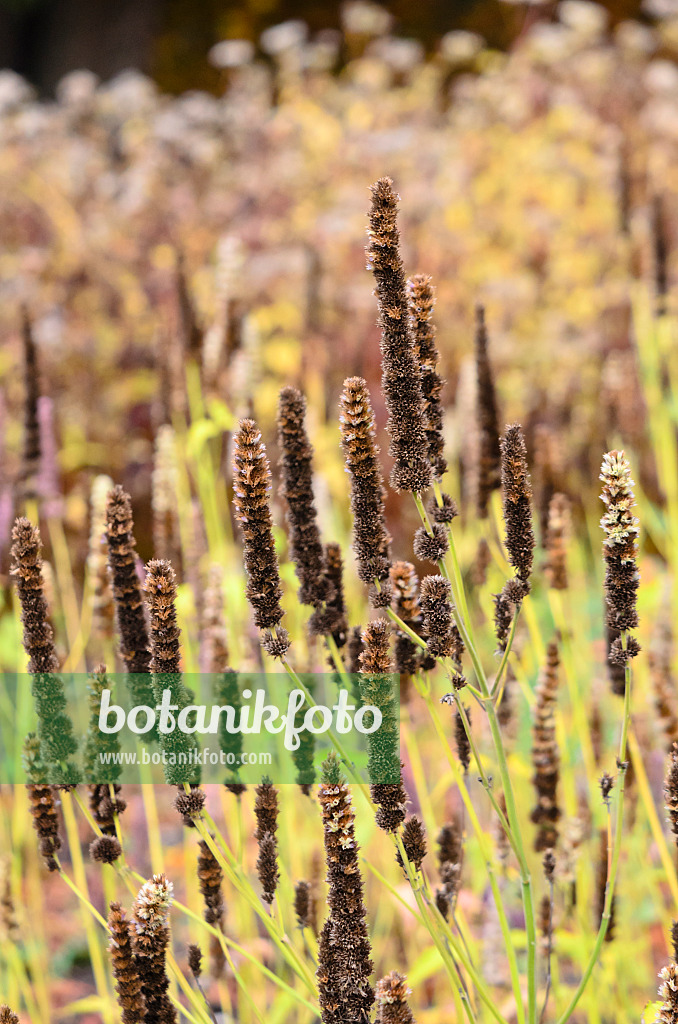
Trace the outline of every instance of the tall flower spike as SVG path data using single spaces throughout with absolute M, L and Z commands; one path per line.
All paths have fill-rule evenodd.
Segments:
M 392 565 L 390 574 L 394 595 L 393 607 L 395 612 L 404 623 L 416 632 L 422 629 L 422 617 L 419 596 L 419 583 L 414 566 L 407 561 L 397 561 Z M 402 686 L 409 681 L 409 677 L 417 671 L 420 662 L 419 653 L 420 649 L 406 633 L 396 629 L 395 654 L 395 670 L 401 677 L 401 693 L 407 688 Z
M 325 545 L 325 570 L 328 589 L 326 600 L 326 620 L 327 631 L 331 633 L 336 644 L 340 648 L 346 644 L 348 631 L 347 611 L 345 603 L 343 581 L 343 562 L 341 548 L 339 544 L 331 542 Z
M 181 563 L 181 550 L 177 504 L 178 476 L 178 466 L 174 428 L 168 424 L 163 424 L 158 429 L 155 441 L 154 461 L 152 477 L 153 545 L 156 558 L 170 560 L 177 568 Z
M 305 427 L 306 401 L 299 389 L 289 386 L 282 389 L 279 396 L 277 420 L 279 442 L 282 453 L 281 467 L 282 483 L 282 492 L 287 504 L 287 517 L 290 553 L 300 585 L 299 590 L 299 600 L 303 604 L 319 609 L 328 595 L 328 584 L 324 570 L 324 553 L 319 532 L 313 492 L 313 451 Z
M 432 657 L 437 658 L 452 656 L 458 662 L 464 648 L 457 628 L 453 621 L 450 599 L 451 589 L 449 581 L 441 575 L 425 576 L 421 585 L 421 604 L 424 622 L 424 633 L 427 638 L 427 649 Z
M 108 926 L 111 937 L 109 948 L 123 1024 L 143 1024 L 145 1011 L 142 993 L 142 985 L 134 955 L 132 941 L 131 924 L 126 918 L 120 903 L 111 902 L 108 920 Z
M 136 570 L 136 545 L 133 533 L 133 521 L 130 497 L 120 486 L 116 486 L 108 497 L 106 512 L 106 536 L 108 548 L 108 564 L 115 605 L 118 632 L 120 639 L 120 651 L 127 673 L 144 674 L 149 672 L 150 658 L 149 640 L 140 583 Z M 140 702 L 149 705 L 153 698 L 149 680 L 144 683 L 138 679 L 138 685 L 144 689 L 138 692 Z
M 40 533 L 26 518 L 21 517 L 16 520 L 12 533 L 13 545 L 11 550 L 12 566 L 10 571 L 15 580 L 21 608 L 21 619 L 23 626 L 23 646 L 29 658 L 28 670 L 33 676 L 31 689 L 38 719 L 38 731 L 41 758 L 50 766 L 51 782 L 64 781 L 77 782 L 78 769 L 69 759 L 77 750 L 78 744 L 73 734 L 73 726 L 66 712 L 67 703 L 62 678 L 57 672 L 59 666 L 54 645 L 52 628 L 47 619 L 47 603 L 45 598 Z
M 176 602 L 176 578 L 171 563 L 161 560 L 153 560 L 148 563 L 144 587 L 149 615 L 152 683 L 156 703 L 160 705 L 165 691 L 170 690 L 170 704 L 176 706 L 179 711 L 190 703 L 190 698 L 184 685 L 181 672 L 180 631 L 177 623 Z M 199 768 L 190 762 L 190 755 L 194 748 L 194 736 L 175 728 L 172 732 L 160 734 L 160 738 L 163 749 L 169 755 L 174 755 L 174 764 L 169 758 L 163 767 L 166 781 L 171 784 L 196 783 L 199 779 Z M 182 800 L 183 807 L 178 808 L 184 817 L 189 817 L 187 804 Z M 195 801 L 201 800 L 202 795 L 195 797 Z M 181 788 L 180 795 L 186 796 Z M 182 761 L 181 755 L 187 756 Z
M 542 679 L 537 688 L 534 718 L 532 756 L 534 771 L 532 780 L 537 796 L 537 803 L 531 815 L 532 822 L 539 826 L 534 846 L 538 852 L 554 848 L 558 839 L 557 822 L 561 815 L 557 797 L 557 788 L 559 776 L 559 755 L 555 729 L 555 709 L 557 697 L 559 660 L 558 645 L 553 640 L 547 647 L 547 661 Z
M 674 745 L 670 753 L 664 785 L 665 806 L 668 813 L 668 819 L 675 842 L 678 846 L 678 746 Z
M 375 442 L 375 423 L 366 383 L 362 378 L 355 377 L 346 379 L 341 399 L 341 412 L 340 421 L 343 450 L 345 454 L 347 471 L 351 479 L 351 508 L 353 515 L 353 546 L 358 564 L 358 577 L 368 586 L 378 579 L 381 591 L 371 593 L 374 606 L 386 607 L 390 599 L 390 588 L 388 584 L 390 561 L 389 545 L 390 541 L 384 518 L 384 486 L 378 460 L 379 450 Z
M 368 623 L 363 632 L 363 650 L 360 656 L 360 692 L 363 705 L 378 707 L 382 713 L 382 723 L 378 732 L 369 737 L 368 771 L 371 778 L 377 780 L 369 786 L 372 798 L 377 807 L 375 819 L 378 826 L 388 832 L 395 832 L 404 821 L 407 799 L 402 780 L 402 772 L 397 752 L 399 723 L 394 692 L 390 646 L 392 630 L 389 623 L 382 618 Z M 398 782 L 384 782 L 379 780 L 397 775 Z
M 428 458 L 428 441 L 424 428 L 424 405 L 421 376 L 415 350 L 408 306 L 404 271 L 399 251 L 399 234 L 396 223 L 398 198 L 390 178 L 381 178 L 371 187 L 372 201 L 369 217 L 368 267 L 374 274 L 379 311 L 378 323 L 381 328 L 382 387 L 389 416 L 387 428 L 391 437 L 390 452 L 395 461 L 390 480 L 394 489 L 420 493 L 430 485 L 431 468 Z
M 420 369 L 422 394 L 424 401 L 424 417 L 425 431 L 428 444 L 428 456 L 433 476 L 436 480 L 440 480 L 446 471 L 447 463 L 444 457 L 443 412 L 440 396 L 444 382 L 436 370 L 439 356 L 435 342 L 436 330 L 431 318 L 435 301 L 434 290 L 429 276 L 421 274 L 408 279 L 407 284 L 414 336 L 415 351 Z
M 414 1024 L 414 1018 L 408 1004 L 407 999 L 411 992 L 407 985 L 407 978 L 396 971 L 392 971 L 377 982 L 376 991 L 377 1012 L 375 1024 Z
M 22 335 L 24 362 L 24 434 L 20 480 L 22 499 L 36 498 L 37 493 L 37 478 L 40 472 L 41 452 L 41 443 L 38 407 L 40 392 L 37 353 L 30 320 L 27 310 L 22 309 Z
M 114 483 L 108 476 L 100 475 L 93 480 L 90 501 L 90 531 L 87 570 L 92 589 L 92 635 L 100 641 L 106 641 L 112 638 L 115 611 L 110 581 L 107 568 L 106 506 L 108 495 Z
M 206 841 L 200 839 L 199 844 L 198 867 L 197 874 L 204 905 L 203 914 L 205 921 L 210 925 L 219 930 L 223 929 L 225 912 L 222 889 L 223 871 Z M 212 973 L 216 978 L 222 974 L 225 958 L 222 947 L 218 937 L 211 933 L 210 938 L 210 960 Z
M 273 901 L 279 878 L 277 845 L 278 813 L 278 795 L 276 789 L 267 779 L 255 788 L 256 798 L 254 811 L 257 821 L 255 835 L 259 848 L 259 856 L 257 862 L 257 870 L 262 889 L 262 899 L 270 905 Z
M 610 647 L 609 658 L 614 663 L 623 665 L 640 652 L 640 647 L 635 637 L 626 635 L 626 642 L 622 643 L 622 635 L 636 628 L 638 624 L 636 601 L 640 578 L 636 563 L 638 544 L 639 522 L 631 510 L 636 505 L 629 463 L 623 451 L 612 450 L 604 455 L 600 476 L 603 486 L 601 497 L 607 509 L 600 522 L 605 534 L 603 551 L 606 569 L 604 582 L 606 603 L 606 624 L 608 629 L 619 632 Z M 624 689 L 616 686 L 615 693 L 619 689 L 623 696 Z
M 490 496 L 493 491 L 499 489 L 501 481 L 501 461 L 499 431 L 499 422 L 493 373 L 489 358 L 488 341 L 484 307 L 478 303 L 476 310 L 475 350 L 477 390 L 478 468 L 477 493 L 478 513 L 480 518 L 487 518 Z
M 234 459 L 234 504 L 244 541 L 244 560 L 247 579 L 246 596 L 254 612 L 255 625 L 267 631 L 261 644 L 270 655 L 283 658 L 290 645 L 286 630 L 279 627 L 284 614 L 279 602 L 282 595 L 277 558 L 274 545 L 269 497 L 271 486 L 270 468 L 260 433 L 253 419 L 243 419 L 235 436 Z
M 322 809 L 327 870 L 329 916 L 322 931 L 319 944 L 319 964 L 317 973 L 322 1024 L 366 1024 L 375 997 L 368 978 L 372 971 L 371 950 L 365 921 L 366 913 L 363 897 L 363 883 L 360 869 L 359 850 L 355 836 L 354 813 L 350 789 L 340 770 L 338 761 L 332 753 L 324 763 L 318 798 Z
M 535 542 L 532 524 L 531 487 L 527 463 L 527 452 L 521 427 L 517 424 L 507 427 L 500 444 L 504 517 L 506 530 L 506 546 L 510 561 L 526 593 L 529 588 L 529 580 L 532 568 Z
M 166 960 L 170 937 L 168 922 L 169 911 L 173 900 L 173 887 L 163 874 L 156 874 L 141 887 L 133 904 L 133 935 L 134 949 L 145 1005 L 144 1022 L 154 1021 L 160 1024 L 175 1024 L 177 1017 L 174 1007 L 168 996 L 169 979 L 167 975 Z
M 678 964 L 674 961 L 661 969 L 658 976 L 661 982 L 658 992 L 661 1003 L 654 1020 L 654 1024 L 677 1024 L 678 1020 Z
M 437 838 L 438 846 L 438 861 L 441 886 L 436 892 L 436 905 L 443 917 L 447 920 L 450 910 L 454 909 L 461 881 L 461 874 L 463 858 L 463 832 L 460 822 L 456 820 L 443 826 Z

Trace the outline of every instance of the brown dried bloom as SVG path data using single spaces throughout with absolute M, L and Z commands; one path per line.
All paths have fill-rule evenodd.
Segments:
M 164 560 L 156 559 L 148 563 L 146 580 L 144 585 L 149 613 L 151 658 L 151 672 L 155 675 L 179 674 L 181 665 L 180 642 L 180 631 L 177 624 L 176 607 L 176 576 L 170 563 Z
M 427 638 L 427 650 L 435 658 L 451 656 L 458 661 L 464 648 L 456 626 L 453 621 L 450 599 L 451 589 L 449 581 L 441 575 L 425 576 L 421 584 L 420 597 L 424 623 L 424 634 Z
M 306 401 L 299 389 L 289 386 L 282 389 L 279 396 L 277 420 L 279 442 L 282 453 L 281 467 L 282 493 L 286 501 L 290 556 L 300 583 L 299 597 L 300 603 L 319 608 L 327 598 L 328 584 L 325 574 L 324 553 L 319 531 L 313 492 L 313 451 L 305 427 Z
M 393 609 L 401 620 L 417 633 L 422 627 L 422 617 L 419 599 L 419 583 L 414 566 L 407 561 L 397 561 L 391 567 L 390 576 L 393 589 Z M 419 648 L 406 633 L 396 628 L 395 655 L 395 670 L 402 676 L 408 677 L 416 672 L 419 664 Z
M 339 768 L 339 762 L 333 754 L 324 763 L 318 798 L 322 809 L 327 870 L 329 916 L 321 934 L 317 975 L 323 1024 L 336 1024 L 340 1021 L 366 1024 L 375 998 L 369 980 L 373 968 L 370 945 L 365 921 L 366 913 L 363 897 L 363 884 L 360 870 L 359 849 L 355 838 L 354 813 L 349 787 Z
M 435 891 L 436 905 L 443 917 L 447 920 L 450 910 L 454 909 L 460 885 L 463 856 L 463 832 L 460 822 L 456 820 L 443 826 L 438 835 L 438 862 L 441 887 Z
M 161 1024 L 175 1024 L 177 1017 L 174 1007 L 168 996 L 169 980 L 166 969 L 166 959 L 170 936 L 168 924 L 169 911 L 173 900 L 173 887 L 163 874 L 155 875 L 141 887 L 133 904 L 133 945 L 146 1009 L 144 1021 L 157 1021 Z
M 341 399 L 340 427 L 347 471 L 351 480 L 351 509 L 353 516 L 353 546 L 358 564 L 358 577 L 368 585 L 379 579 L 382 591 L 388 592 L 387 584 L 390 565 L 389 545 L 390 541 L 384 518 L 384 487 L 378 460 L 379 450 L 375 442 L 375 423 L 366 383 L 361 377 L 346 379 Z
M 478 513 L 480 518 L 487 518 L 490 498 L 492 491 L 499 489 L 501 481 L 501 465 L 498 412 L 493 373 L 489 358 L 487 333 L 484 307 L 478 303 L 476 310 L 475 352 L 477 383 L 478 457 L 478 472 L 477 491 Z
M 122 855 L 122 848 L 117 838 L 109 835 L 103 835 L 96 838 L 90 845 L 90 854 L 93 860 L 106 864 L 112 864 Z
M 288 640 L 286 647 L 284 631 L 277 630 L 284 614 L 279 602 L 282 595 L 277 558 L 272 535 L 272 520 L 268 497 L 271 487 L 271 477 L 269 465 L 261 435 L 254 421 L 250 419 L 243 419 L 235 436 L 234 467 L 234 504 L 244 541 L 244 560 L 247 579 L 246 596 L 253 609 L 255 624 L 262 629 L 275 630 L 281 642 L 274 655 L 282 657 L 290 645 Z M 264 640 L 274 639 L 269 633 Z
M 199 946 L 195 944 L 190 944 L 188 947 L 187 955 L 189 969 L 196 980 L 202 975 L 202 952 Z
M 459 759 L 466 773 L 469 769 L 471 754 L 471 746 L 469 738 L 467 734 L 463 718 L 458 709 L 454 718 L 454 723 L 455 743 Z M 464 708 L 467 720 L 471 725 L 471 708 Z
M 661 982 L 658 993 L 662 1003 L 658 1010 L 654 1020 L 654 1024 L 678 1024 L 678 966 L 675 961 L 661 969 L 658 976 Z
M 136 556 L 130 496 L 118 485 L 108 496 L 106 515 L 106 536 L 108 551 L 108 564 L 115 605 L 118 632 L 120 639 L 120 653 L 128 673 L 148 673 L 150 666 L 149 640 L 140 583 L 136 570 Z M 153 696 L 149 678 L 145 690 L 137 693 L 140 703 L 153 706 Z
M 8 1005 L 4 1004 L 0 1006 L 0 1024 L 20 1024 L 19 1017 L 12 1011 Z
M 664 785 L 665 806 L 668 813 L 668 819 L 675 840 L 678 846 L 678 745 L 674 745 L 670 753 Z
M 29 658 L 28 671 L 32 673 L 55 673 L 60 665 L 55 651 L 53 630 L 48 621 L 48 608 L 44 593 L 43 565 L 40 532 L 25 517 L 18 517 L 12 531 L 13 546 L 11 550 L 12 562 L 11 574 L 14 578 L 22 612 L 21 619 L 23 626 L 23 646 Z
M 600 475 L 603 485 L 601 497 L 606 506 L 606 511 L 601 520 L 601 525 L 605 533 L 603 548 L 606 570 L 605 574 L 606 622 L 608 628 L 624 634 L 638 626 L 636 599 L 640 579 L 636 563 L 638 542 L 639 522 L 632 512 L 635 502 L 629 463 L 623 451 L 614 450 L 605 454 Z M 624 645 L 620 636 L 611 645 L 610 654 L 611 660 L 628 660 L 640 651 L 636 639 L 628 636 Z
M 340 648 L 346 644 L 348 629 L 347 613 L 344 596 L 343 577 L 343 562 L 341 548 L 339 544 L 331 542 L 325 545 L 325 574 L 327 582 L 327 594 L 325 604 L 325 612 L 323 618 L 323 632 L 331 633 L 336 644 Z
M 418 816 L 413 815 L 405 821 L 401 837 L 404 849 L 408 860 L 416 872 L 420 870 L 423 860 L 427 853 L 426 832 L 423 823 Z M 403 860 L 399 850 L 396 856 L 398 864 L 404 869 Z
M 262 899 L 269 904 L 273 902 L 279 878 L 277 858 L 278 800 L 277 791 L 270 781 L 265 780 L 255 788 L 256 797 L 254 811 L 257 821 L 255 835 L 259 848 L 259 854 L 257 862 L 257 869 L 259 880 L 262 886 Z
M 571 530 L 571 519 L 569 499 L 561 493 L 555 493 L 549 503 L 546 547 L 548 554 L 548 562 L 546 568 L 551 589 L 566 590 L 568 585 L 567 562 L 567 544 Z
M 205 840 L 199 840 L 198 868 L 197 872 L 200 890 L 203 898 L 204 908 L 203 915 L 207 923 L 218 928 L 222 926 L 224 914 L 224 908 L 222 888 L 223 872 L 211 849 Z
M 298 924 L 301 929 L 310 926 L 311 902 L 311 891 L 309 883 L 303 880 L 296 883 L 295 890 L 294 909 Z
M 407 997 L 412 993 L 407 984 L 407 978 L 396 971 L 392 971 L 377 982 L 376 991 L 377 1012 L 374 1024 L 414 1024 L 414 1018 L 407 1002 Z
M 113 485 L 111 479 L 104 475 L 98 475 L 93 482 L 90 499 L 90 530 L 87 568 L 92 590 L 91 604 L 92 610 L 92 635 L 105 641 L 112 638 L 115 609 L 107 564 L 106 511 L 108 495 Z
M 145 1010 L 142 992 L 142 984 L 133 950 L 132 937 L 133 933 L 131 924 L 127 919 L 119 902 L 111 902 L 108 920 L 108 926 L 111 936 L 109 948 L 123 1024 L 142 1024 L 145 1018 Z
M 371 187 L 372 201 L 369 217 L 368 267 L 374 274 L 379 311 L 378 323 L 381 328 L 382 388 L 389 415 L 387 426 L 391 439 L 389 451 L 395 462 L 390 478 L 393 489 L 420 492 L 430 486 L 431 468 L 428 458 L 428 441 L 424 427 L 424 402 L 421 376 L 414 345 L 402 262 L 399 251 L 399 235 L 396 223 L 398 198 L 390 178 L 381 178 Z
M 559 774 L 559 755 L 555 729 L 555 710 L 557 697 L 559 656 L 557 643 L 552 641 L 548 645 L 546 666 L 541 680 L 537 688 L 533 734 L 532 759 L 535 771 L 532 780 L 536 792 L 537 802 L 530 818 L 539 827 L 534 844 L 536 852 L 555 848 L 558 836 L 556 824 L 562 814 L 556 797 Z
M 419 365 L 422 395 L 424 400 L 424 425 L 428 446 L 428 457 L 434 478 L 440 480 L 446 471 L 447 463 L 444 457 L 443 412 L 440 396 L 444 382 L 436 370 L 439 356 L 435 341 L 436 331 L 432 319 L 435 295 L 430 276 L 419 274 L 408 280 L 407 285 L 414 338 L 415 351 Z
M 55 858 L 55 853 L 61 848 L 61 840 L 59 834 L 59 822 L 56 808 L 58 804 L 54 788 L 45 784 L 32 782 L 27 785 L 30 812 L 33 820 L 33 824 L 39 840 L 39 850 L 44 859 L 47 869 L 51 872 L 59 870 L 59 866 Z
M 27 311 L 22 309 L 22 334 L 24 365 L 24 428 L 22 460 L 19 478 L 20 490 L 22 499 L 31 499 L 37 496 L 42 451 L 38 408 L 40 396 L 40 389 L 37 352 L 31 324 Z
M 532 569 L 535 540 L 532 525 L 531 492 L 530 479 L 527 464 L 527 454 L 521 426 L 517 425 L 507 426 L 505 434 L 500 443 L 504 517 L 506 530 L 506 546 L 510 562 L 513 566 L 520 581 L 527 584 Z

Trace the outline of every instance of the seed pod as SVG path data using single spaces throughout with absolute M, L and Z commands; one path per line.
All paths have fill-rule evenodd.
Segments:
M 423 823 L 416 815 L 412 815 L 404 824 L 401 839 L 408 860 L 416 872 L 420 870 L 422 863 L 427 851 L 426 834 Z M 399 851 L 397 851 L 396 858 L 399 865 L 405 870 L 403 860 Z

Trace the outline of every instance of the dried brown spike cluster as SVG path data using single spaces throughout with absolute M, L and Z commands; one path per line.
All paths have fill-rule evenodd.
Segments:
M 660 969 L 659 976 L 661 983 L 658 990 L 659 997 L 662 1001 L 653 1024 L 678 1024 L 678 966 L 675 961 Z
M 347 613 L 344 596 L 343 577 L 343 562 L 341 548 L 339 544 L 331 542 L 325 545 L 325 572 L 328 585 L 328 591 L 325 603 L 324 632 L 331 632 L 336 645 L 341 648 L 346 644 L 348 629 Z
M 601 497 L 607 509 L 600 522 L 605 534 L 603 549 L 606 569 L 605 574 L 606 626 L 619 634 L 612 642 L 609 655 L 611 662 L 622 666 L 641 651 L 638 642 L 627 632 L 636 628 L 638 624 L 636 601 L 640 578 L 636 564 L 638 543 L 639 522 L 631 510 L 636 505 L 629 463 L 623 451 L 612 450 L 604 455 L 600 476 L 603 486 Z M 624 687 L 616 687 L 615 692 L 624 692 Z M 627 635 L 624 643 L 621 634 Z
M 665 806 L 668 813 L 668 818 L 675 841 L 678 845 L 678 745 L 674 745 L 670 753 L 664 785 Z
M 363 896 L 363 886 L 359 860 L 359 849 L 355 838 L 353 805 L 349 787 L 340 771 L 337 758 L 331 755 L 324 764 L 318 797 L 322 810 L 327 871 L 329 915 L 320 937 L 317 975 L 321 1013 L 323 1024 L 339 1024 L 343 1022 L 366 1024 L 375 997 L 369 980 L 372 970 L 371 951 L 365 920 L 366 913 Z
M 269 904 L 273 902 L 279 878 L 277 858 L 278 800 L 278 793 L 270 781 L 265 780 L 255 788 L 256 797 L 254 811 L 257 821 L 255 835 L 259 848 L 259 856 L 257 862 L 257 869 L 259 880 L 262 886 L 262 899 Z
M 360 688 L 363 704 L 377 706 L 382 712 L 382 725 L 379 732 L 369 738 L 368 770 L 372 778 L 378 778 L 391 773 L 393 751 L 390 744 L 391 734 L 399 729 L 393 699 L 391 672 L 393 667 L 390 650 L 392 631 L 389 623 L 383 619 L 377 619 L 367 624 L 362 634 L 363 648 L 360 658 Z M 407 799 L 400 770 L 398 783 L 373 782 L 370 787 L 371 796 L 377 807 L 375 819 L 378 826 L 388 832 L 395 832 L 404 821 Z
M 459 759 L 466 773 L 469 769 L 471 754 L 471 746 L 469 737 L 466 731 L 464 720 L 459 710 L 457 710 L 454 720 L 455 743 Z M 471 712 L 470 708 L 465 708 L 464 710 L 469 726 L 471 723 Z
M 463 650 L 463 645 L 457 628 L 453 621 L 450 599 L 451 589 L 449 581 L 441 575 L 430 575 L 422 580 L 420 596 L 424 623 L 424 633 L 427 638 L 427 650 L 435 658 L 452 656 L 458 662 Z
M 439 356 L 435 342 L 436 330 L 431 318 L 435 301 L 435 295 L 430 276 L 419 274 L 408 280 L 407 285 L 413 328 L 415 353 L 419 364 L 422 394 L 424 401 L 424 427 L 428 444 L 428 457 L 434 479 L 440 480 L 446 471 L 447 463 L 444 457 L 443 412 L 440 396 L 444 382 L 436 370 Z
M 176 578 L 173 568 L 169 562 L 159 559 L 154 559 L 148 563 L 146 580 L 144 585 L 149 613 L 151 656 L 151 672 L 158 675 L 179 673 L 181 664 L 180 647 L 180 632 L 177 622 L 175 603 L 176 599 Z
M 487 518 L 490 496 L 493 491 L 499 489 L 501 480 L 501 463 L 498 414 L 493 373 L 489 358 L 488 341 L 484 307 L 478 303 L 476 311 L 475 350 L 477 385 L 478 461 L 477 501 L 479 518 Z
M 122 848 L 120 843 L 116 837 L 108 835 L 103 835 L 96 838 L 90 845 L 90 855 L 94 861 L 107 864 L 112 864 L 122 855 Z
M 141 887 L 133 904 L 133 939 L 136 962 L 145 1004 L 145 1021 L 154 1021 L 160 1024 L 175 1024 L 177 1017 L 174 1007 L 168 996 L 169 980 L 166 969 L 166 959 L 170 936 L 168 924 L 169 909 L 173 900 L 173 887 L 163 874 L 156 874 Z
M 223 921 L 224 907 L 222 890 L 223 872 L 211 849 L 205 840 L 199 840 L 198 868 L 198 880 L 204 904 L 204 917 L 208 924 L 220 927 Z
M 29 658 L 28 672 L 33 673 L 52 673 L 57 671 L 59 664 L 54 645 L 53 630 L 48 621 L 48 608 L 44 593 L 44 580 L 42 570 L 41 540 L 39 530 L 23 517 L 16 519 L 12 532 L 13 545 L 11 551 L 12 562 L 11 575 L 15 578 L 17 592 L 21 606 L 21 619 L 23 626 L 23 646 Z
M 290 553 L 300 585 L 299 598 L 301 603 L 317 608 L 321 607 L 328 594 L 328 583 L 325 575 L 324 554 L 318 526 L 313 491 L 313 450 L 305 428 L 306 399 L 297 388 L 289 386 L 280 391 L 277 416 L 278 438 L 281 450 L 282 493 L 286 501 Z
M 20 1024 L 19 1017 L 12 1011 L 8 1005 L 4 1004 L 0 1006 L 0 1024 Z
M 393 605 L 394 611 L 403 622 L 417 633 L 422 627 L 422 617 L 419 596 L 419 583 L 414 566 L 407 561 L 397 561 L 391 566 L 390 577 L 394 596 Z M 420 662 L 419 653 L 420 649 L 405 632 L 396 629 L 395 652 L 395 670 L 402 676 L 408 677 L 416 672 Z
M 30 812 L 33 820 L 33 824 L 39 840 L 39 850 L 45 861 L 46 866 L 50 872 L 60 870 L 55 855 L 61 846 L 61 840 L 59 834 L 59 822 L 56 808 L 57 804 L 54 787 L 40 783 L 28 783 L 27 788 Z
M 197 944 L 192 944 L 188 946 L 187 957 L 189 969 L 196 980 L 202 975 L 202 952 L 200 948 Z
M 359 624 L 351 628 L 347 645 L 348 661 L 348 670 L 351 675 L 357 675 L 360 671 L 360 660 L 364 647 L 362 636 L 362 628 Z
M 243 419 L 235 436 L 234 463 L 234 504 L 244 541 L 244 560 L 247 579 L 246 596 L 253 609 L 255 623 L 260 629 L 276 631 L 265 633 L 263 647 L 274 656 L 283 657 L 289 647 L 286 631 L 279 627 L 284 614 L 279 602 L 282 595 L 277 558 L 272 533 L 272 520 L 268 497 L 271 487 L 270 469 L 260 432 L 253 419 Z
M 534 845 L 536 852 L 554 848 L 557 842 L 558 834 L 556 824 L 561 815 L 557 795 L 559 772 L 559 755 L 555 730 L 555 710 L 557 698 L 559 655 L 557 642 L 551 641 L 547 649 L 547 660 L 542 679 L 537 687 L 533 731 L 532 759 L 535 771 L 532 779 L 538 801 L 531 815 L 531 821 L 539 826 Z
M 398 197 L 389 178 L 381 178 L 371 187 L 372 201 L 369 218 L 368 266 L 374 273 L 379 311 L 378 323 L 381 328 L 382 388 L 389 415 L 387 428 L 391 437 L 390 452 L 395 461 L 390 480 L 394 489 L 420 493 L 429 486 L 431 478 L 427 438 L 424 428 L 424 405 L 421 377 L 414 346 L 408 306 L 404 272 L 399 250 L 399 235 L 396 222 Z
M 550 587 L 557 590 L 565 590 L 568 586 L 567 559 L 567 544 L 571 530 L 570 500 L 562 493 L 555 493 L 549 502 L 546 544 L 548 559 L 546 567 Z
M 296 884 L 295 888 L 294 909 L 298 924 L 301 929 L 310 926 L 311 904 L 311 888 L 308 882 L 301 880 Z
M 411 992 L 407 985 L 407 978 L 396 971 L 392 971 L 377 982 L 376 991 L 377 1012 L 374 1024 L 414 1024 L 414 1018 L 408 1004 L 407 999 Z
M 37 353 L 28 311 L 24 308 L 22 312 L 22 334 L 24 365 L 24 430 L 22 460 L 19 479 L 22 499 L 31 499 L 37 497 L 37 479 L 40 471 L 41 453 L 41 440 L 38 408 L 40 393 Z
M 384 487 L 378 460 L 379 450 L 375 442 L 375 423 L 366 383 L 362 378 L 354 377 L 345 381 L 340 406 L 340 421 L 342 445 L 346 461 L 346 467 L 351 479 L 351 509 L 353 516 L 353 545 L 357 560 L 359 577 L 365 584 L 373 584 L 376 579 L 381 583 L 380 595 L 373 594 L 373 604 L 386 606 L 390 600 L 388 582 L 390 563 L 389 547 L 390 539 L 384 519 Z
M 413 815 L 405 821 L 401 837 L 403 845 L 408 861 L 413 867 L 415 871 L 419 871 L 424 858 L 427 852 L 426 833 L 423 823 L 418 816 Z M 398 850 L 396 859 L 400 866 L 404 868 L 403 860 Z
M 463 831 L 459 821 L 454 821 L 443 826 L 438 835 L 438 863 L 441 886 L 435 893 L 436 905 L 442 916 L 447 920 L 449 913 L 454 907 L 460 886 L 463 857 Z
M 126 918 L 124 911 L 119 902 L 111 902 L 108 920 L 108 926 L 111 936 L 109 948 L 123 1024 L 142 1024 L 145 1018 L 145 1010 L 142 992 L 142 985 L 134 955 L 131 924 Z
M 527 588 L 532 568 L 535 540 L 532 526 L 531 487 L 527 461 L 526 447 L 521 427 L 516 424 L 507 427 L 500 444 L 504 517 L 506 530 L 506 546 L 510 561 L 514 568 L 518 579 Z
M 127 673 L 148 673 L 150 666 L 150 650 L 140 583 L 136 571 L 136 557 L 130 496 L 120 486 L 116 486 L 108 497 L 106 512 L 106 536 L 108 551 L 108 563 L 116 612 L 117 627 L 120 639 L 120 651 Z M 145 700 L 145 704 L 151 704 L 151 700 Z
M 113 784 L 94 784 L 89 787 L 89 805 L 93 818 L 104 834 L 116 835 L 115 816 L 123 813 L 127 806 L 126 801 L 120 797 L 121 786 L 118 782 Z

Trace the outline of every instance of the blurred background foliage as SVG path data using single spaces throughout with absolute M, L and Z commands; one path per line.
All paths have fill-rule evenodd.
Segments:
M 113 14 L 110 0 L 0 0 L 0 64 L 24 75 L 44 93 L 51 94 L 60 78 L 71 70 L 86 67 L 105 79 L 128 67 L 135 67 L 153 76 L 163 90 L 176 93 L 195 88 L 220 93 L 224 85 L 220 73 L 206 59 L 210 48 L 223 39 L 242 38 L 256 41 L 266 28 L 289 19 L 303 19 L 313 32 L 340 28 L 340 4 L 317 0 L 247 0 L 239 3 L 222 0 L 116 0 Z M 433 51 L 443 34 L 459 28 L 481 34 L 491 48 L 505 50 L 522 34 L 535 16 L 535 5 L 487 0 L 392 0 L 382 5 L 393 15 L 395 35 L 420 40 L 428 52 Z M 609 11 L 613 25 L 631 17 L 642 17 L 641 0 L 608 0 L 602 5 Z M 539 3 L 539 18 L 548 18 L 554 13 L 556 2 Z

